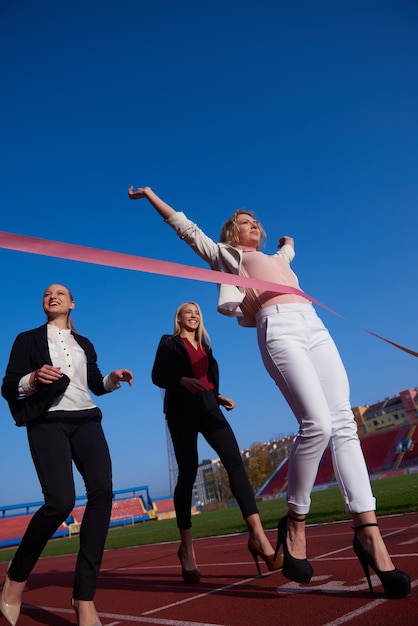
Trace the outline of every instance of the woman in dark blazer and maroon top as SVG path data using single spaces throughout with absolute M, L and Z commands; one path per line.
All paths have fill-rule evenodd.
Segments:
M 219 377 L 218 366 L 208 342 L 208 336 L 205 330 L 199 305 L 194 302 L 186 302 L 178 308 L 175 315 L 173 335 L 163 335 L 158 347 L 152 372 L 152 381 L 159 387 L 165 389 L 164 410 L 171 436 L 178 466 L 178 478 L 174 494 L 174 501 L 181 542 L 178 553 L 184 581 L 189 583 L 200 582 L 200 572 L 196 565 L 191 532 L 191 513 L 192 491 L 196 477 L 198 465 L 197 439 L 200 432 L 218 455 L 228 474 L 231 490 L 239 505 L 249 531 L 248 547 L 260 572 L 258 556 L 264 561 L 271 572 L 282 566 L 282 556 L 273 557 L 274 551 L 263 530 L 253 491 L 248 479 L 234 433 L 219 407 L 223 406 L 228 411 L 234 409 L 235 402 L 219 394 Z
M 43 307 L 47 317 L 47 324 L 18 335 L 13 345 L 1 391 L 18 426 L 25 426 L 32 456 L 46 502 L 33 516 L 9 567 L 0 598 L 0 611 L 9 623 L 14 626 L 18 620 L 25 583 L 47 542 L 72 511 L 75 501 L 75 493 L 72 464 L 74 462 L 86 485 L 87 503 L 80 530 L 80 546 L 75 573 L 72 602 L 79 626 L 101 626 L 94 604 L 94 598 L 112 506 L 112 478 L 109 451 L 101 425 L 102 414 L 91 398 L 89 390 L 98 396 L 119 388 L 122 381 L 132 383 L 132 373 L 126 369 L 118 369 L 103 377 L 97 365 L 95 349 L 88 339 L 76 333 L 69 315 L 75 305 L 70 291 L 64 285 L 54 284 L 46 289 L 43 296 Z

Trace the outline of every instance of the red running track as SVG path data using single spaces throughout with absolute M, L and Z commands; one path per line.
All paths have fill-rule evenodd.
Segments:
M 195 548 L 203 579 L 196 585 L 183 584 L 176 552 L 177 544 L 169 543 L 106 551 L 95 601 L 103 626 L 134 624 L 169 626 L 336 626 L 343 624 L 354 626 L 411 626 L 418 623 L 418 513 L 385 517 L 379 520 L 381 530 L 396 565 L 410 574 L 412 583 L 412 596 L 401 600 L 386 600 L 376 575 L 371 576 L 377 592 L 371 596 L 361 567 L 352 550 L 352 530 L 349 522 L 307 526 L 309 557 L 314 569 L 314 577 L 307 587 L 286 580 L 280 572 L 268 573 L 262 563 L 266 575 L 258 577 L 254 562 L 246 546 L 247 536 L 242 534 L 196 540 Z M 67 626 L 75 624 L 75 615 L 69 604 L 71 593 L 75 556 L 41 558 L 28 582 L 18 626 Z M 7 564 L 1 563 L 0 574 L 4 578 Z M 269 537 L 274 545 L 276 535 L 269 530 Z M 4 617 L 1 626 L 7 626 Z

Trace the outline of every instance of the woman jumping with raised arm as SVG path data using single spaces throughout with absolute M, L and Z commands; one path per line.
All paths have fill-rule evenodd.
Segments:
M 296 582 L 308 583 L 314 571 L 306 556 L 305 520 L 310 508 L 310 498 L 321 458 L 326 448 L 330 444 L 335 475 L 345 502 L 345 510 L 352 516 L 354 528 L 353 548 L 362 566 L 372 591 L 369 568 L 377 574 L 388 598 L 400 598 L 410 594 L 410 578 L 407 574 L 395 568 L 379 531 L 375 511 L 376 506 L 349 399 L 349 385 L 345 369 L 333 340 L 309 300 L 302 295 L 284 294 L 220 284 L 218 310 L 224 314 L 237 317 L 242 326 L 256 326 L 259 347 L 265 367 L 286 399 L 299 424 L 299 431 L 289 459 L 287 498 L 288 514 L 279 521 L 277 550 L 283 546 L 283 575 Z M 259 246 L 266 233 L 250 211 L 238 210 L 223 224 L 219 243 L 215 243 L 197 225 L 163 201 L 148 186 L 134 190 L 131 186 L 128 192 L 130 199 L 147 199 L 166 222 L 214 270 L 287 285 L 299 289 L 299 282 L 289 266 L 295 255 L 293 239 L 287 236 L 280 239 L 278 252 L 271 256 L 260 252 Z

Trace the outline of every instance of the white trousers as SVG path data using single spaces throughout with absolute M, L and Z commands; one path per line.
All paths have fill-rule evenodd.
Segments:
M 357 426 L 350 406 L 348 377 L 334 341 L 311 304 L 283 304 L 263 308 L 257 315 L 257 332 L 259 346 L 264 365 L 289 404 L 299 423 L 299 431 L 289 459 L 287 501 L 289 508 L 297 514 L 308 514 L 311 501 L 310 497 L 322 456 L 329 443 L 331 451 L 335 476 L 344 499 L 346 513 L 360 513 L 375 510 L 376 504 L 372 492 L 366 465 L 357 432 Z

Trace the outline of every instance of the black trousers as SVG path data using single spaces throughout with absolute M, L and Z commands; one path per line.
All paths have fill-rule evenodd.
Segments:
M 112 480 L 111 463 L 108 446 L 101 425 L 101 413 L 98 408 L 88 411 L 68 413 L 72 416 L 63 418 L 50 416 L 42 421 L 28 424 L 27 433 L 32 457 L 46 503 L 35 513 L 28 526 L 24 536 L 10 566 L 9 573 L 11 579 L 22 582 L 27 579 L 49 539 L 70 514 L 75 504 L 75 490 L 72 465 L 73 461 L 84 480 L 87 497 L 87 503 L 80 530 L 80 546 L 77 560 L 74 580 L 73 597 L 80 600 L 92 600 L 95 593 L 109 524 L 112 505 Z
M 174 493 L 174 502 L 178 529 L 191 529 L 191 508 L 193 487 L 196 477 L 198 465 L 198 451 L 197 447 L 198 433 L 202 434 L 207 442 L 216 452 L 227 472 L 231 490 L 240 507 L 244 519 L 258 512 L 253 491 L 248 479 L 235 436 L 229 424 L 220 409 L 215 414 L 209 414 L 202 409 L 196 408 L 194 414 L 167 416 L 167 422 L 171 436 L 178 467 L 178 478 Z

